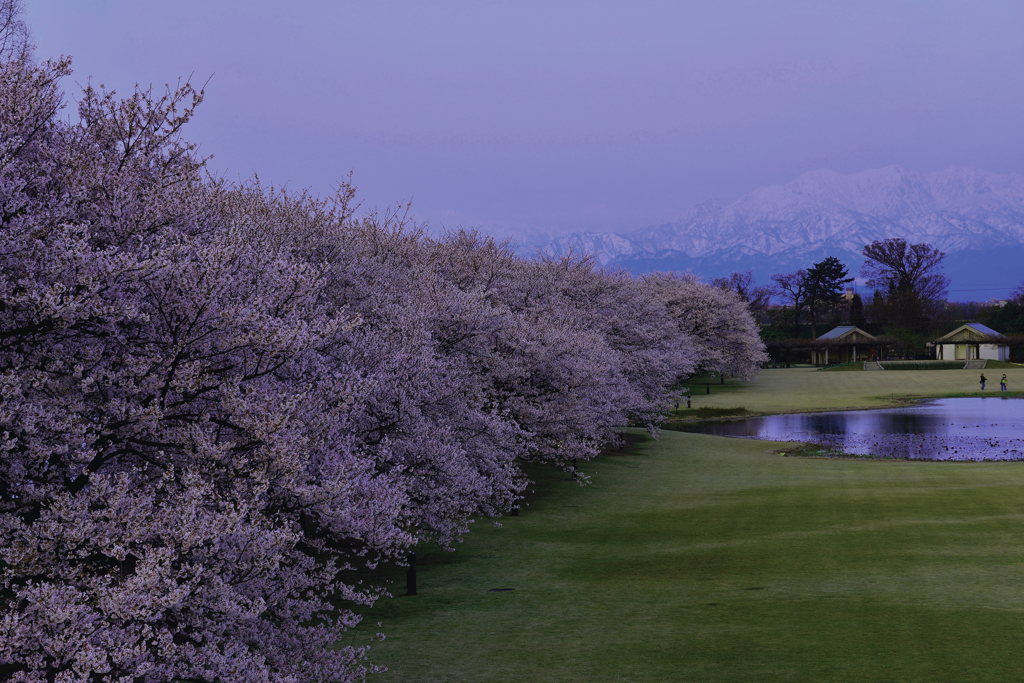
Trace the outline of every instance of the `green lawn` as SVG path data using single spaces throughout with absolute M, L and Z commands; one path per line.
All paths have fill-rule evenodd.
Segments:
M 1001 680 L 1021 678 L 1024 656 L 1024 463 L 937 463 L 816 459 L 779 456 L 776 444 L 665 431 L 657 442 L 648 440 L 586 465 L 594 483 L 582 488 L 558 473 L 540 475 L 530 507 L 498 528 L 481 522 L 455 553 L 420 552 L 420 595 L 383 600 L 367 616 L 367 630 L 384 630 L 389 638 L 373 648 L 373 660 L 391 667 L 382 680 L 522 681 L 553 680 Z M 773 369 L 752 386 L 733 386 L 699 399 L 707 406 L 744 406 L 756 410 L 878 404 L 876 396 L 970 391 L 971 372 L 923 371 L 841 373 Z M 1024 370 L 1013 370 L 1010 387 L 1024 388 Z M 804 394 L 830 389 L 827 399 Z
M 952 395 L 994 395 L 999 393 L 998 379 L 1005 373 L 1008 377 L 1008 389 L 1024 393 L 1024 367 L 984 370 L 988 382 L 986 392 L 980 392 L 978 380 L 981 372 L 977 370 L 957 370 L 830 372 L 811 367 L 763 370 L 754 383 L 744 384 L 729 378 L 724 386 L 711 382 L 709 395 L 703 383 L 691 386 L 693 408 L 743 408 L 756 413 L 792 412 L 847 408 L 872 408 L 890 405 L 900 398 Z

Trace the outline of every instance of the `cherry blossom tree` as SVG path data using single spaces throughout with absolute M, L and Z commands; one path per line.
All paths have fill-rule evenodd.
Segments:
M 730 374 L 749 379 L 767 359 L 763 344 L 745 302 L 733 292 L 704 284 L 693 277 L 659 273 L 642 278 L 650 295 L 660 301 L 669 315 L 694 342 L 699 371 Z
M 30 49 L 28 30 L 21 18 L 23 9 L 21 0 L 0 0 L 0 59 L 9 60 L 27 57 Z
M 500 337 L 491 353 L 490 369 L 494 400 L 530 436 L 528 457 L 570 468 L 578 461 L 592 457 L 616 437 L 616 426 L 632 421 L 653 426 L 671 402 L 670 389 L 678 376 L 693 370 L 688 344 L 681 342 L 679 328 L 672 326 L 663 312 L 648 307 L 634 281 L 622 274 L 597 272 L 587 260 L 523 261 L 515 258 L 506 247 L 478 234 L 459 232 L 435 244 L 435 263 L 465 291 L 482 291 L 489 299 L 507 308 L 514 322 L 510 331 Z
M 35 66 L 20 58 L 0 67 L 0 393 L 0 666 L 12 680 L 78 680 L 92 676 L 237 680 L 352 677 L 361 673 L 359 648 L 328 649 L 342 626 L 356 618 L 335 602 L 369 603 L 373 593 L 339 579 L 358 559 L 381 556 L 410 542 L 399 523 L 403 500 L 384 473 L 359 457 L 333 418 L 344 410 L 344 384 L 329 381 L 326 344 L 355 321 L 319 305 L 322 273 L 219 212 L 221 187 L 203 179 L 191 147 L 177 135 L 203 94 L 186 85 L 159 95 L 145 90 L 123 99 L 87 88 L 74 126 L 58 122 L 57 79 L 68 71 L 64 61 Z
M 576 259 L 525 261 L 492 239 L 464 231 L 434 240 L 415 227 L 405 211 L 359 212 L 349 183 L 330 199 L 284 193 L 253 182 L 233 186 L 210 176 L 181 132 L 204 95 L 189 84 L 126 96 L 86 87 L 74 123 L 62 121 L 58 81 L 70 72 L 67 59 L 34 64 L 27 48 L 2 53 L 0 79 L 0 676 L 17 681 L 131 680 L 353 680 L 366 676 L 365 647 L 338 641 L 385 589 L 358 578 L 382 562 L 400 564 L 417 543 L 429 540 L 452 546 L 478 517 L 498 516 L 517 506 L 528 483 L 520 465 L 528 459 L 571 470 L 609 445 L 627 423 L 656 428 L 677 379 L 704 368 L 748 375 L 764 356 L 747 309 L 738 297 L 687 278 L 660 276 L 638 280 Z

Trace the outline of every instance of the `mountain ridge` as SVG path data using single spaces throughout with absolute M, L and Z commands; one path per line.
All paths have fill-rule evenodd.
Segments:
M 825 170 L 807 172 L 789 183 L 760 187 L 733 201 L 710 201 L 694 207 L 679 220 L 620 233 L 574 233 L 545 243 L 539 248 L 548 255 L 589 254 L 601 265 L 623 268 L 638 273 L 654 270 L 688 270 L 709 278 L 740 269 L 779 272 L 810 265 L 812 259 L 833 254 L 851 263 L 854 274 L 862 259 L 859 251 L 871 241 L 899 236 L 912 243 L 927 242 L 947 253 L 947 263 L 958 262 L 956 277 L 968 279 L 958 284 L 975 285 L 969 252 L 977 252 L 979 262 L 997 255 L 1002 271 L 1024 261 L 1024 175 L 995 173 L 975 168 L 954 168 L 919 174 L 896 165 L 848 174 Z M 1001 283 L 1011 290 L 1016 282 Z M 755 267 L 741 268 L 752 261 Z

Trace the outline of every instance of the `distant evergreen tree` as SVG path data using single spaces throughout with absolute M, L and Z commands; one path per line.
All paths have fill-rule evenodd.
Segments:
M 816 337 L 816 324 L 820 314 L 834 310 L 843 300 L 845 286 L 855 278 L 850 277 L 846 267 L 837 257 L 827 257 L 807 270 L 805 277 L 806 300 L 812 328 L 812 337 Z
M 879 290 L 875 290 L 873 293 L 871 308 L 871 314 L 870 319 L 874 324 L 878 324 L 880 321 L 881 311 L 884 305 L 884 298 L 882 294 Z
M 858 293 L 854 293 L 849 306 L 849 324 L 865 329 L 867 324 L 863 301 L 861 297 Z
M 1024 334 L 1024 283 L 1013 292 L 1008 300 L 1000 305 L 985 307 L 978 314 L 979 321 L 1002 333 L 1017 336 Z

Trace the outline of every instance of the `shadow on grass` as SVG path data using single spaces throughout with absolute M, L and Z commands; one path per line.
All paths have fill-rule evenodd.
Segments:
M 526 516 L 532 513 L 563 509 L 567 512 L 581 507 L 576 500 L 575 492 L 587 485 L 565 487 L 575 479 L 572 473 L 547 464 L 529 462 L 520 464 L 529 482 L 524 497 L 520 503 L 520 514 Z M 480 547 L 475 555 L 458 552 L 458 543 L 453 549 L 434 543 L 422 543 L 415 548 L 415 567 L 420 571 L 443 565 L 455 566 L 468 562 L 479 561 Z M 639 466 L 631 461 L 643 455 L 640 446 L 653 440 L 646 430 L 634 429 L 620 434 L 620 444 L 606 449 L 597 457 L 604 465 Z M 358 578 L 369 584 L 383 586 L 393 598 L 405 598 L 407 571 L 406 565 L 387 564 L 370 571 L 358 572 Z M 356 610 L 366 615 L 372 613 L 375 619 L 389 618 L 398 612 L 398 604 L 384 600 L 373 607 Z M 510 519 L 508 513 L 499 518 L 478 517 L 469 532 L 478 525 L 501 524 L 501 519 Z M 579 463 L 578 467 L 585 475 L 589 460 Z M 357 634 L 366 629 L 360 628 L 352 633 Z
M 856 362 L 850 362 L 837 364 L 825 367 L 817 368 L 819 372 L 850 371 L 863 371 L 863 361 L 858 361 Z

